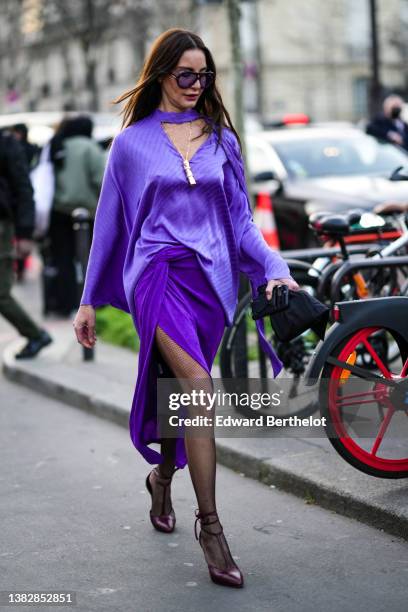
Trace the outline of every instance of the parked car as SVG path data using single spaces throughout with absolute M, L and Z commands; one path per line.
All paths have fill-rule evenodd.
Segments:
M 106 113 L 98 113 L 83 111 L 72 111 L 68 112 L 58 111 L 52 111 L 48 112 L 31 112 L 6 114 L 0 115 L 0 129 L 5 128 L 18 123 L 23 123 L 27 125 L 28 129 L 28 138 L 30 142 L 42 146 L 53 136 L 55 129 L 64 117 L 72 117 L 81 114 L 86 114 L 92 117 L 94 124 L 93 137 L 105 147 L 107 140 L 112 138 L 120 131 L 121 119 L 118 115 Z
M 308 218 L 311 213 L 323 210 L 342 212 L 352 208 L 372 209 L 377 204 L 388 200 L 408 201 L 408 184 L 389 181 L 389 176 L 399 166 L 408 166 L 408 154 L 399 147 L 378 141 L 350 124 L 344 123 L 332 123 L 293 127 L 286 127 L 261 131 L 247 136 L 248 167 L 252 193 L 267 191 L 271 194 L 281 249 L 305 248 L 315 244 L 314 238 L 308 228 Z

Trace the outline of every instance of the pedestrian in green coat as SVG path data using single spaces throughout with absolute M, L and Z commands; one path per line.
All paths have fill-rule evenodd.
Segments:
M 51 142 L 51 157 L 55 171 L 55 193 L 50 217 L 49 236 L 51 257 L 57 272 L 55 283 L 55 311 L 63 316 L 70 316 L 71 312 L 79 307 L 79 298 L 77 291 L 75 264 L 75 242 L 72 218 L 72 212 L 80 206 L 89 210 L 91 216 L 90 231 L 93 232 L 93 221 L 97 205 L 107 157 L 107 153 L 92 137 L 93 122 L 88 116 L 79 116 L 65 121 Z

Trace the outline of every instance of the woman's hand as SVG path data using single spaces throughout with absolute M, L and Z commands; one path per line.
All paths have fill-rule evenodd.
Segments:
M 81 305 L 74 319 L 73 324 L 77 339 L 80 344 L 87 348 L 92 348 L 97 340 L 95 332 L 95 326 L 96 316 L 94 307 L 90 305 Z
M 289 289 L 297 291 L 301 288 L 299 286 L 293 278 L 289 277 L 290 278 L 273 279 L 268 281 L 267 286 L 265 290 L 266 297 L 269 301 L 272 296 L 273 287 L 281 285 L 287 285 Z

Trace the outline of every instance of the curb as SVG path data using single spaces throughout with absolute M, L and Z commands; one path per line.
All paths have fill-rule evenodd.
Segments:
M 373 504 L 359 500 L 351 495 L 346 495 L 312 480 L 253 457 L 249 455 L 224 446 L 217 443 L 217 461 L 223 465 L 250 478 L 257 480 L 265 485 L 272 486 L 301 498 L 307 503 L 315 504 L 342 515 L 359 521 L 408 541 L 408 520 L 405 516 L 399 515 Z
M 274 487 L 302 498 L 307 503 L 315 503 L 324 508 L 364 523 L 398 537 L 408 540 L 408 518 L 378 505 L 361 500 L 303 476 L 277 466 L 270 461 L 255 458 L 249 454 L 229 447 L 216 440 L 217 462 L 245 476 L 256 480 L 266 485 Z M 128 429 L 129 411 L 122 407 L 60 383 L 44 378 L 40 373 L 28 371 L 14 359 L 14 347 L 12 343 L 4 352 L 2 369 L 4 374 L 10 381 L 18 383 L 44 395 L 124 427 Z
M 5 350 L 3 357 L 3 364 L 2 369 L 5 376 L 11 381 L 27 387 L 46 396 L 99 417 L 117 424 L 124 427 L 128 427 L 129 413 L 123 408 L 110 402 L 106 402 L 92 395 L 45 378 L 36 373 L 30 372 L 26 370 L 16 362 L 13 356 L 14 350 L 12 345 Z

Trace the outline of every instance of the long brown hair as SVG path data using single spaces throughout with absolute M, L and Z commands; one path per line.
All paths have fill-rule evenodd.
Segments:
M 191 49 L 199 49 L 203 51 L 206 59 L 207 69 L 213 72 L 216 77 L 216 67 L 212 54 L 198 35 L 188 30 L 177 28 L 170 28 L 156 38 L 148 55 L 144 62 L 140 75 L 135 87 L 125 92 L 112 102 L 116 104 L 128 100 L 120 113 L 123 114 L 122 129 L 151 114 L 158 106 L 161 100 L 161 86 L 158 80 L 160 76 L 167 74 L 173 70 L 184 52 Z M 214 123 L 219 141 L 221 137 L 221 129 L 226 126 L 231 129 L 237 138 L 240 148 L 241 144 L 239 136 L 232 124 L 230 116 L 223 103 L 222 98 L 216 84 L 215 77 L 213 83 L 202 92 L 194 109 L 210 119 L 202 132 L 212 132 Z

